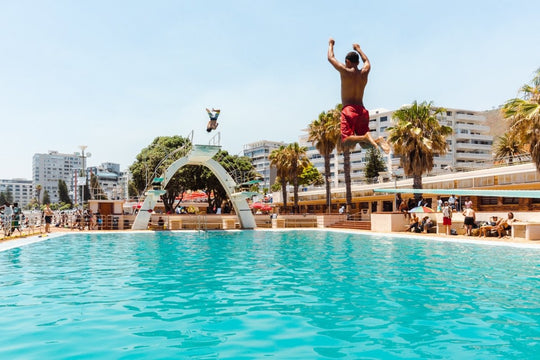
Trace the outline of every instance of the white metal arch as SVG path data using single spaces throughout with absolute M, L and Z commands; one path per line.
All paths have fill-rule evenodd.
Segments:
M 239 220 L 241 228 L 246 229 L 252 229 L 256 227 L 255 219 L 247 202 L 247 195 L 241 192 L 236 192 L 236 182 L 220 164 L 211 158 L 220 150 L 221 146 L 205 145 L 194 145 L 191 151 L 185 156 L 177 160 L 170 165 L 165 172 L 160 190 L 150 190 L 146 192 L 146 197 L 134 222 L 132 229 L 137 230 L 147 229 L 151 214 L 151 212 L 162 194 L 165 192 L 164 189 L 170 180 L 179 169 L 186 165 L 203 165 L 210 169 L 216 176 L 224 188 L 228 196 L 232 203 Z

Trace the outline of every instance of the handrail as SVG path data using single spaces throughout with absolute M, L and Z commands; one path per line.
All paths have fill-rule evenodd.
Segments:
M 188 141 L 185 144 L 169 153 L 161 160 L 155 168 L 154 171 L 153 175 L 149 181 L 146 185 L 147 190 L 152 183 L 153 181 L 157 176 L 157 173 L 161 165 L 168 159 L 173 155 L 183 150 L 187 151 L 191 150 L 191 149 L 193 145 L 193 138 L 194 130 L 192 130 L 188 135 L 187 137 L 186 137 Z

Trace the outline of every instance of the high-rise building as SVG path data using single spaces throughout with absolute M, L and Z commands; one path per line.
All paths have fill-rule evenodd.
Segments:
M 272 141 L 263 140 L 244 145 L 243 150 L 244 156 L 249 157 L 255 169 L 263 178 L 259 186 L 260 189 L 266 188 L 270 189 L 271 185 L 275 182 L 276 174 L 276 169 L 270 167 L 270 163 L 269 156 L 271 151 L 287 144 L 283 142 L 278 142 Z
M 30 203 L 34 196 L 32 180 L 29 180 L 16 178 L 14 179 L 0 179 L 0 193 L 3 193 L 5 197 L 9 194 L 13 203 L 18 203 L 19 207 L 23 207 Z
M 76 173 L 82 169 L 82 158 L 78 153 L 68 154 L 62 154 L 57 151 L 50 151 L 46 154 L 34 154 L 33 159 L 32 170 L 33 176 L 32 180 L 35 189 L 37 185 L 41 185 L 40 197 L 42 198 L 46 190 L 52 203 L 59 201 L 58 181 L 63 180 L 66 184 L 69 191 L 73 193 L 75 186 Z

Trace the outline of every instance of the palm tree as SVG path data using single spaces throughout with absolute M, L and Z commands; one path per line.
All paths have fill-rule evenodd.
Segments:
M 332 153 L 336 146 L 337 142 L 340 142 L 339 135 L 335 130 L 335 127 L 333 123 L 333 118 L 330 113 L 322 112 L 317 119 L 312 121 L 308 127 L 308 138 L 322 156 L 324 160 L 324 167 L 325 169 L 324 174 L 326 194 L 326 204 L 328 214 L 331 210 L 331 192 L 330 169 L 330 161 Z
M 500 161 L 507 161 L 511 165 L 516 157 L 519 159 L 524 153 L 523 147 L 521 144 L 512 133 L 506 133 L 502 136 L 498 137 L 497 143 L 495 149 L 495 160 Z
M 277 175 L 277 179 L 281 185 L 282 194 L 283 200 L 283 204 L 284 210 L 286 210 L 287 204 L 287 185 L 288 175 L 287 152 L 287 148 L 282 145 L 278 149 L 274 149 L 269 155 L 270 165 L 276 168 Z
M 510 120 L 511 124 L 509 132 L 523 145 L 528 145 L 531 157 L 536 166 L 537 170 L 540 171 L 540 68 L 536 70 L 535 75 L 530 84 L 525 85 L 519 90 L 523 98 L 515 98 L 507 101 L 502 109 L 502 113 L 505 118 Z
M 37 202 L 39 206 L 40 203 L 41 193 L 42 189 L 42 185 L 38 184 L 37 184 L 35 188 L 36 192 Z
M 289 170 L 289 179 L 292 180 L 293 186 L 293 199 L 294 203 L 293 212 L 298 213 L 298 199 L 299 177 L 307 166 L 309 166 L 310 162 L 306 155 L 307 147 L 301 147 L 296 141 L 295 143 L 289 144 L 286 149 L 286 158 L 287 166 Z
M 341 141 L 341 113 L 343 106 L 342 104 L 337 104 L 335 108 L 329 111 L 329 115 L 331 116 L 334 130 L 338 135 L 338 141 L 336 142 L 336 146 L 338 153 L 343 153 L 343 166 L 344 178 L 346 193 L 346 201 L 347 211 L 349 211 L 352 201 L 351 174 L 351 163 L 350 158 L 351 150 L 354 149 L 355 145 L 344 145 Z M 338 172 L 338 169 L 335 170 Z
M 439 123 L 437 116 L 445 111 L 445 109 L 434 107 L 432 102 L 423 102 L 419 104 L 415 101 L 412 105 L 401 108 L 393 113 L 393 117 L 396 121 L 394 126 L 388 128 L 389 140 L 393 145 L 394 153 L 400 157 L 400 162 L 406 175 L 413 177 L 413 189 L 422 189 L 422 175 L 433 168 L 433 161 L 434 155 L 444 155 L 447 150 L 446 137 L 452 133 L 452 128 Z M 417 193 L 415 197 L 417 201 L 422 194 Z

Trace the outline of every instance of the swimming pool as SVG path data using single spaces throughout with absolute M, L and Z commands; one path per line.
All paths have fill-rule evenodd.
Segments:
M 387 238 L 339 232 L 309 231 L 235 231 L 202 233 L 192 232 L 75 234 L 55 238 L 0 253 L 0 317 L 1 321 L 0 358 L 93 358 L 129 359 L 206 358 L 234 359 L 272 357 L 280 359 L 367 358 L 531 358 L 540 353 L 540 250 L 444 242 L 410 238 Z

